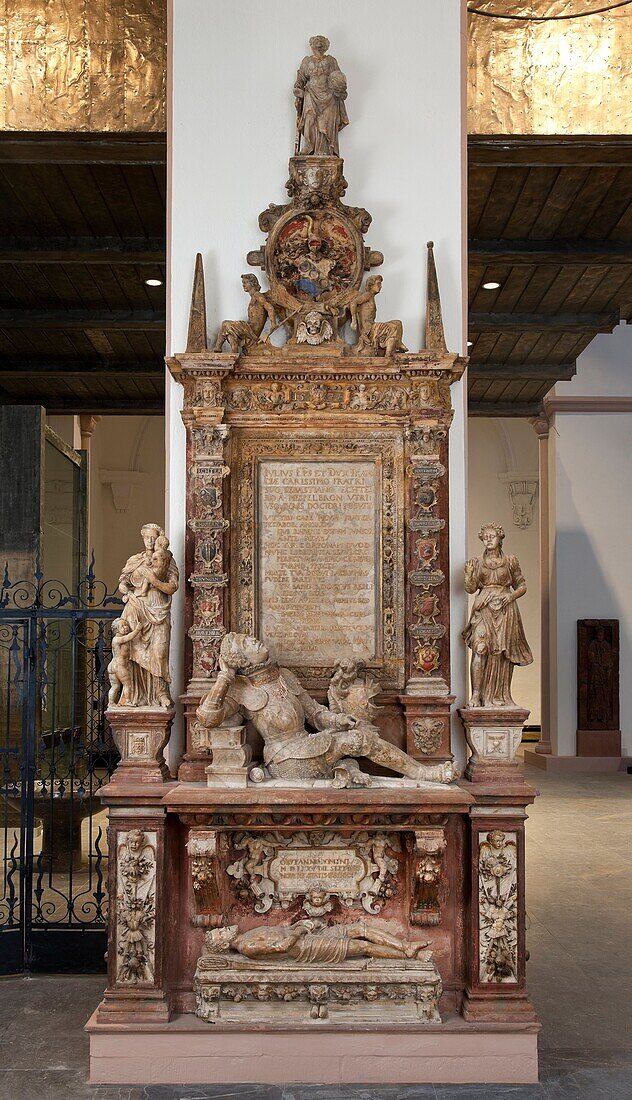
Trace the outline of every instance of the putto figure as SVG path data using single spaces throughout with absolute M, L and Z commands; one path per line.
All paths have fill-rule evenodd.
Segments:
M 521 618 L 516 601 L 526 593 L 526 584 L 517 557 L 505 555 L 502 548 L 505 535 L 502 527 L 492 523 L 483 525 L 478 534 L 485 548 L 481 558 L 468 560 L 465 565 L 465 587 L 467 592 L 476 595 L 467 627 L 463 632 L 463 637 L 472 652 L 470 668 L 472 693 L 468 706 L 473 707 L 504 707 L 516 705 L 511 695 L 511 682 L 515 666 L 532 664 L 533 657 L 525 636 Z
M 420 764 L 401 750 L 381 738 L 376 727 L 345 713 L 336 713 L 312 699 L 292 673 L 272 660 L 265 645 L 252 636 L 230 633 L 221 641 L 218 678 L 196 711 L 198 720 L 206 728 L 215 728 L 238 713 L 253 723 L 264 740 L 264 775 L 285 780 L 333 780 L 337 786 L 369 786 L 372 778 L 360 770 L 356 757 L 364 757 L 395 772 L 422 783 L 449 783 L 457 776 L 451 761 L 432 766 Z M 308 730 L 308 723 L 315 732 Z
M 312 53 L 304 58 L 299 68 L 294 88 L 295 104 L 297 112 L 297 136 L 295 152 L 306 155 L 339 156 L 338 132 L 349 122 L 344 102 L 347 97 L 347 82 L 335 58 L 327 53 L 330 43 L 326 37 L 318 35 L 310 38 L 309 43 Z M 301 135 L 304 148 L 300 149 Z

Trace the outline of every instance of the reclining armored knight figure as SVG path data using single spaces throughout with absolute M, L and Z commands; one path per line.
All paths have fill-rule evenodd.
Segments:
M 228 633 L 221 642 L 218 678 L 197 709 L 197 719 L 205 728 L 215 728 L 239 714 L 253 723 L 264 740 L 263 769 L 252 769 L 251 778 L 271 778 L 289 780 L 331 780 L 337 786 L 371 786 L 371 776 L 361 771 L 356 758 L 364 757 L 392 771 L 421 783 L 448 784 L 457 776 L 451 761 L 435 765 L 424 765 L 382 738 L 376 727 L 351 715 L 333 712 L 310 697 L 292 672 L 277 665 L 263 643 L 248 635 Z

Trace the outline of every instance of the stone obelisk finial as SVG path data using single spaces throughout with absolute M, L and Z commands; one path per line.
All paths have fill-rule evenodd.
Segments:
M 444 332 L 440 299 L 433 247 L 433 241 L 428 241 L 427 246 L 428 251 L 427 268 L 426 324 L 425 329 L 425 348 L 434 350 L 447 351 Z
M 207 332 L 204 275 L 202 256 L 199 252 L 196 257 L 194 278 L 190 310 L 186 352 L 205 352 L 207 348 Z

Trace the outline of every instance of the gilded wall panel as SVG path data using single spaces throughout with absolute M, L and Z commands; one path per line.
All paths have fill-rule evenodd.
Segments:
M 163 131 L 166 127 L 166 3 L 161 0 L 0 0 L 0 130 L 90 131 Z
M 590 18 L 544 22 L 519 22 L 492 19 L 475 15 L 469 15 L 468 78 L 468 132 L 481 134 L 603 134 L 632 132 L 632 98 L 630 91 L 629 69 L 632 52 L 632 11 L 624 8 Z M 502 0 L 477 0 L 476 7 L 502 14 L 520 10 L 541 16 L 562 15 L 585 12 L 589 5 L 576 0 L 535 0 L 528 6 Z

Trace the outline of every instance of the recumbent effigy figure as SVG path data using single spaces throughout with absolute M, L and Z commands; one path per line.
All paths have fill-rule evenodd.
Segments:
M 376 727 L 349 714 L 333 712 L 310 697 L 292 672 L 279 666 L 271 657 L 264 644 L 252 636 L 229 632 L 221 643 L 217 680 L 198 708 L 197 719 L 206 728 L 215 728 L 238 714 L 251 721 L 264 740 L 264 767 L 261 776 L 289 780 L 331 780 L 338 786 L 370 786 L 372 777 L 360 770 L 357 757 L 366 757 L 375 763 L 418 782 L 447 784 L 457 776 L 451 761 L 432 766 L 421 764 L 381 737 Z
M 327 925 L 319 919 L 302 919 L 289 926 L 259 926 L 241 933 L 235 925 L 212 929 L 205 935 L 205 946 L 208 951 L 221 953 L 233 950 L 250 959 L 263 960 L 286 957 L 299 964 L 338 963 L 350 958 L 415 959 L 430 946 L 429 941 L 410 943 L 379 928 L 369 926 L 362 920 L 347 924 Z

